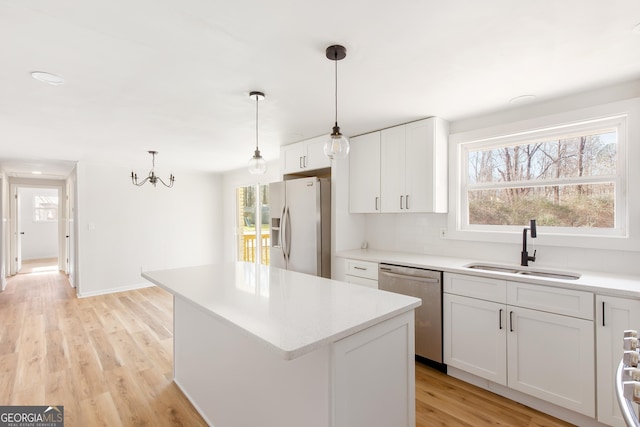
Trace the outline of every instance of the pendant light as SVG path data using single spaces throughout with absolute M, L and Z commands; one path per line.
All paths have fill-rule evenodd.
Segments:
M 335 62 L 335 124 L 329 139 L 325 142 L 324 149 L 325 155 L 331 159 L 338 158 L 343 158 L 347 156 L 350 148 L 348 139 L 340 133 L 340 129 L 337 122 L 338 89 L 337 78 L 337 62 L 345 58 L 346 56 L 346 47 L 339 45 L 333 45 L 326 48 L 326 57 Z
M 253 157 L 249 160 L 248 167 L 250 174 L 256 175 L 260 175 L 265 173 L 267 169 L 267 165 L 266 162 L 261 155 L 258 144 L 258 102 L 264 99 L 266 95 L 262 92 L 256 91 L 250 91 L 250 97 L 256 100 L 256 148 Z

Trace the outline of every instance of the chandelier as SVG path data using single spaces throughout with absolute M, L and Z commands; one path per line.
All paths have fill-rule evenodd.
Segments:
M 158 181 L 168 188 L 174 187 L 173 186 L 175 179 L 173 174 L 170 175 L 169 180 L 169 184 L 165 183 L 162 179 L 155 174 L 155 157 L 158 152 L 156 151 L 148 151 L 148 153 L 152 155 L 152 168 L 145 179 L 138 183 L 138 178 L 136 173 L 132 171 L 131 174 L 132 183 L 137 186 L 141 186 L 148 182 L 149 182 L 155 187 Z

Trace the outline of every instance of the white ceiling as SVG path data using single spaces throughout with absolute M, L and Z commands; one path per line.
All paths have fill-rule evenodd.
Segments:
M 260 102 L 260 149 L 267 160 L 277 158 L 280 145 L 331 132 L 334 116 L 334 64 L 325 57 L 326 46 L 343 43 L 349 53 L 339 64 L 339 123 L 344 134 L 354 135 L 429 116 L 456 120 L 509 107 L 510 98 L 531 93 L 541 100 L 640 78 L 640 31 L 632 31 L 640 21 L 640 0 L 440 0 L 369 1 L 221 0 L 0 0 L 0 159 L 6 170 L 30 169 L 23 162 L 68 166 L 79 160 L 113 162 L 143 171 L 151 162 L 146 150 L 158 150 L 158 172 L 184 169 L 223 171 L 244 166 L 252 153 L 255 137 L 255 102 L 247 95 L 252 89 L 266 92 L 266 99 Z M 55 87 L 32 79 L 31 71 L 45 71 L 65 77 L 66 83 Z

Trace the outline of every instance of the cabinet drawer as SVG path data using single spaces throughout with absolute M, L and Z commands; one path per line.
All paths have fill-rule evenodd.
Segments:
M 346 278 L 346 282 L 349 283 L 361 285 L 373 288 L 378 289 L 378 282 L 377 280 L 360 277 L 356 276 L 346 275 L 345 278 Z
M 508 282 L 507 291 L 507 303 L 510 305 L 534 309 L 547 312 L 566 315 L 589 320 L 593 320 L 594 316 L 594 296 L 592 293 L 581 291 L 515 282 Z
M 371 279 L 378 281 L 378 264 L 373 262 L 355 260 L 347 259 L 347 269 L 346 274 L 348 275 Z
M 450 273 L 444 273 L 443 292 L 465 296 L 501 303 L 506 303 L 506 281 L 476 276 L 465 275 Z

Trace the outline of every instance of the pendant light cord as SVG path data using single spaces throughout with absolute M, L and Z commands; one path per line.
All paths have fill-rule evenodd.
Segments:
M 256 151 L 259 150 L 258 143 L 258 111 L 259 105 L 258 107 L 259 101 L 259 96 L 257 95 L 255 96 L 256 100 Z
M 335 124 L 337 127 L 338 106 L 338 83 L 337 62 L 338 64 L 337 55 L 337 51 L 336 51 L 334 56 L 335 72 Z

